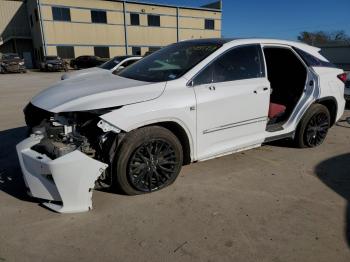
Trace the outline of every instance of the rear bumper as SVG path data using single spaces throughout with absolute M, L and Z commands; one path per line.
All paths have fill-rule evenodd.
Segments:
M 92 209 L 92 191 L 95 182 L 108 165 L 93 159 L 87 156 L 78 150 L 76 150 L 61 157 L 53 160 L 46 156 L 31 149 L 31 147 L 40 142 L 42 136 L 31 135 L 30 137 L 24 140 L 16 146 L 18 157 L 25 182 L 31 196 L 49 201 L 43 204 L 50 209 L 60 213 L 66 213 L 83 212 Z M 49 203 L 51 201 L 58 201 L 60 204 Z

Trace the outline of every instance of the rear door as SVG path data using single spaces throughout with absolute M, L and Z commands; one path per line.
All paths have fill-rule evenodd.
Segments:
M 265 75 L 265 70 L 262 53 L 260 45 L 248 45 L 246 46 L 236 47 L 224 53 L 204 69 L 194 78 L 193 83 L 197 101 L 197 140 L 198 160 L 205 159 L 218 155 L 232 152 L 236 150 L 260 144 L 264 141 L 269 104 L 270 92 L 270 85 Z

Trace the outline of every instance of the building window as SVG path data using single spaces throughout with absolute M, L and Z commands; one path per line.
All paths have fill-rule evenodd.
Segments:
M 108 58 L 110 57 L 109 48 L 110 47 L 97 46 L 99 47 L 95 46 L 94 48 L 94 52 L 95 56 L 97 56 L 103 58 Z
M 137 56 L 141 55 L 141 48 L 139 47 L 132 47 L 132 55 L 139 55 Z
M 91 10 L 91 21 L 94 23 L 102 23 L 106 24 L 107 22 L 106 11 L 101 11 Z
M 33 17 L 34 16 L 30 15 L 30 26 L 33 27 Z
M 62 58 L 65 59 L 70 59 L 75 58 L 74 47 L 72 46 L 57 46 L 57 55 Z
M 161 47 L 149 47 L 149 52 L 153 52 L 152 53 L 157 51 L 161 49 Z
M 36 9 L 34 9 L 35 19 L 37 23 L 39 20 L 38 10 Z
M 130 16 L 130 21 L 131 25 L 140 25 L 140 23 L 139 14 L 133 13 L 131 13 Z
M 205 19 L 205 29 L 212 30 L 216 29 L 215 28 L 215 21 L 212 19 Z
M 52 10 L 53 20 L 58 21 L 71 21 L 70 10 L 69 8 L 66 8 L 52 7 Z
M 155 26 L 159 27 L 160 25 L 160 16 L 156 15 L 148 15 L 148 26 Z

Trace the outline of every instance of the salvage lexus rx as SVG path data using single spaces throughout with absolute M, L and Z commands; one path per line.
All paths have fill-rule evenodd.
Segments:
M 183 165 L 261 146 L 264 142 L 288 138 L 293 139 L 298 147 L 316 147 L 325 140 L 328 130 L 343 114 L 345 104 L 344 95 L 344 72 L 336 68 L 319 53 L 319 49 L 297 42 L 266 39 L 202 39 L 179 42 L 166 47 L 146 57 L 115 75 L 88 76 L 70 81 L 62 81 L 36 95 L 24 110 L 26 122 L 32 134 L 16 146 L 25 181 L 31 195 L 49 201 L 44 205 L 58 212 L 77 212 L 89 210 L 92 206 L 91 198 L 94 185 L 118 188 L 128 195 L 147 193 L 162 189 L 175 181 Z

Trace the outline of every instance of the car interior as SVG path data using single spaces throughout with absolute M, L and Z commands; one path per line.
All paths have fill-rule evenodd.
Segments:
M 305 87 L 307 76 L 307 69 L 297 56 L 290 49 L 281 47 L 264 47 L 264 52 L 267 68 L 268 79 L 271 85 L 271 92 L 269 114 L 269 121 L 267 127 L 267 131 L 278 131 L 283 129 L 282 126 L 289 118 L 302 95 Z

